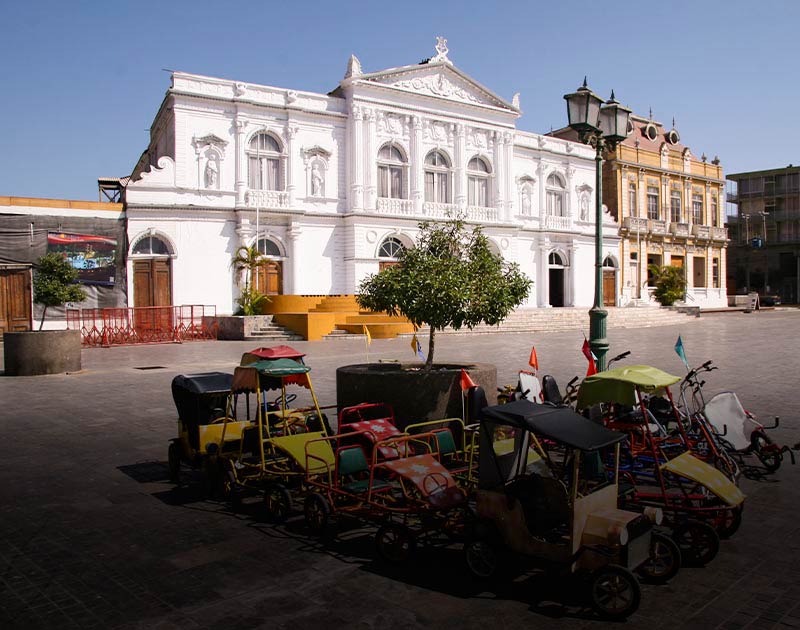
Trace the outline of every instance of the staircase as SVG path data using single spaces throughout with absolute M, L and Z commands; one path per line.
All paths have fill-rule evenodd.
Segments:
M 513 312 L 502 322 L 496 326 L 480 325 L 471 330 L 466 328 L 456 331 L 448 328 L 438 334 L 478 334 L 546 332 L 574 330 L 584 330 L 588 335 L 589 325 L 588 307 L 575 308 L 561 308 L 521 309 Z M 696 319 L 696 314 L 689 314 L 655 306 L 641 307 L 605 307 L 608 312 L 607 329 L 638 328 L 682 324 L 688 324 Z M 427 329 L 421 329 L 417 334 L 426 334 Z
M 276 341 L 290 341 L 303 340 L 303 337 L 284 327 L 271 322 L 271 323 L 254 328 L 245 338 L 247 340 L 261 340 L 273 342 Z

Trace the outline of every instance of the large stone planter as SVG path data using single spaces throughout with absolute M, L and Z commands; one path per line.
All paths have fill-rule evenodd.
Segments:
M 225 316 L 207 317 L 207 325 L 211 325 L 215 319 L 218 326 L 218 334 L 217 339 L 222 340 L 244 340 L 250 337 L 255 329 L 267 327 L 272 321 L 273 315 L 232 316 Z
M 339 409 L 365 402 L 386 402 L 393 405 L 397 427 L 402 429 L 412 422 L 462 416 L 461 368 L 466 369 L 471 379 L 485 391 L 490 404 L 496 402 L 496 366 L 489 364 L 438 364 L 429 372 L 422 372 L 420 363 L 375 363 L 343 366 L 336 371 L 337 403 Z
M 3 336 L 4 348 L 4 368 L 6 376 L 25 376 L 76 372 L 81 370 L 81 334 L 79 330 L 47 330 L 45 331 L 5 332 Z

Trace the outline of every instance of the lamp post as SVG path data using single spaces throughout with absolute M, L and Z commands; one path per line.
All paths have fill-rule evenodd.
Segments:
M 769 293 L 769 256 L 766 248 L 767 244 L 766 219 L 770 212 L 765 211 L 759 211 L 759 213 L 762 218 L 762 235 L 764 251 L 764 265 L 765 269 L 764 282 L 764 294 Z
M 604 370 L 606 366 L 606 354 L 609 346 L 606 336 L 606 325 L 607 311 L 603 309 L 602 282 L 603 244 L 602 221 L 602 174 L 603 154 L 604 150 L 612 150 L 627 137 L 629 120 L 631 110 L 617 102 L 612 91 L 610 99 L 604 103 L 603 99 L 589 89 L 585 78 L 583 84 L 576 92 L 563 96 L 567 103 L 569 127 L 578 133 L 580 141 L 595 148 L 596 174 L 596 219 L 595 242 L 595 287 L 594 304 L 589 312 L 590 324 L 590 334 L 589 345 L 597 361 L 598 370 Z

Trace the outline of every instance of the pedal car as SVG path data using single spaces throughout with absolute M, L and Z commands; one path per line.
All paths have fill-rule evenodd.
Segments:
M 658 518 L 658 510 L 647 511 L 647 515 L 617 509 L 618 483 L 615 467 L 609 474 L 596 466 L 598 453 L 609 449 L 617 460 L 624 435 L 593 423 L 567 407 L 517 400 L 507 404 L 484 408 L 481 413 L 478 485 L 476 504 L 477 521 L 469 532 L 465 550 L 467 566 L 476 577 L 487 578 L 496 574 L 503 553 L 529 560 L 540 567 L 559 570 L 564 574 L 586 578 L 587 594 L 592 608 L 605 617 L 621 620 L 636 611 L 640 601 L 640 586 L 632 570 L 648 571 L 654 537 L 653 524 Z M 672 545 L 672 564 L 679 567 L 679 554 Z M 542 446 L 543 438 L 554 445 L 546 450 Z

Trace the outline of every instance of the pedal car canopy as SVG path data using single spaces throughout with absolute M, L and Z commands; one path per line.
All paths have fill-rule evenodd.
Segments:
M 308 374 L 311 369 L 296 360 L 289 358 L 279 358 L 277 359 L 264 359 L 248 364 L 247 367 L 257 370 L 260 376 L 261 387 L 265 390 L 281 388 L 281 384 L 296 384 L 300 386 L 308 388 L 309 384 Z
M 546 404 L 538 404 L 522 399 L 502 405 L 487 407 L 481 411 L 482 417 L 496 423 L 525 429 L 536 434 L 583 451 L 592 451 L 612 445 L 625 439 L 624 434 L 608 429 L 585 418 L 568 407 L 553 406 Z
M 681 377 L 672 375 L 654 367 L 642 365 L 636 365 L 607 370 L 585 378 L 580 387 L 578 395 L 577 408 L 584 409 L 597 403 L 614 402 L 632 406 L 638 404 L 636 394 L 637 390 L 650 394 L 657 394 L 662 390 L 680 381 Z
M 257 348 L 243 354 L 240 365 L 245 366 L 264 359 L 293 359 L 302 364 L 305 354 L 287 345 L 280 345 L 278 346 Z

